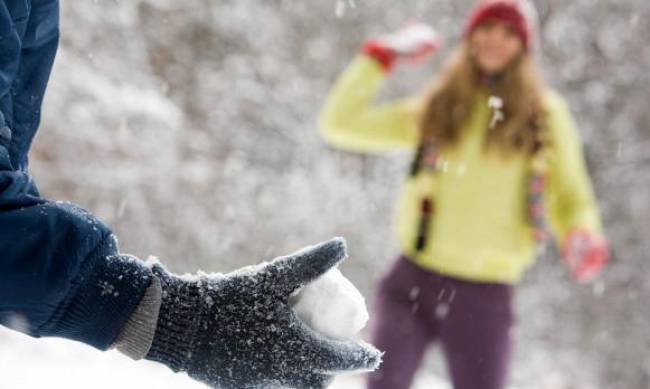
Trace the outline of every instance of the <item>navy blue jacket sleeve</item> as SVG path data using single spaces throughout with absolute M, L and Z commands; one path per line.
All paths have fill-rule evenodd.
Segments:
M 58 0 L 1 0 L 0 5 L 0 324 L 16 329 L 35 337 L 54 336 L 77 340 L 100 349 L 108 349 L 139 302 L 151 281 L 152 273 L 140 260 L 119 253 L 116 240 L 109 228 L 89 213 L 70 203 L 50 201 L 41 197 L 28 171 L 28 152 L 39 125 L 43 98 L 58 45 Z

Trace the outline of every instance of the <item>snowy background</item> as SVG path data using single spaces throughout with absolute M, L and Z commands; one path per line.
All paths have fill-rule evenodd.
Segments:
M 317 135 L 316 116 L 331 83 L 357 52 L 364 38 L 398 27 L 413 16 L 429 22 L 445 36 L 448 49 L 457 40 L 472 0 L 375 0 L 263 1 L 240 0 L 78 0 L 62 2 L 62 43 L 45 104 L 43 124 L 32 154 L 32 169 L 43 194 L 51 198 L 73 201 L 94 212 L 113 227 L 124 251 L 140 256 L 157 255 L 175 271 L 227 271 L 339 235 L 347 237 L 352 257 L 342 269 L 372 302 L 374 283 L 398 253 L 391 227 L 393 204 L 410 156 L 404 153 L 379 157 L 352 155 L 329 149 Z M 517 352 L 512 380 L 517 389 L 650 389 L 650 154 L 650 44 L 650 3 L 646 0 L 540 0 L 541 44 L 547 79 L 567 97 L 580 126 L 606 227 L 614 248 L 614 263 L 602 281 L 587 287 L 572 284 L 551 249 L 524 281 L 518 296 Z M 163 389 L 200 387 L 151 363 L 132 363 L 115 353 L 103 354 L 59 340 L 35 341 L 0 328 L 0 389 L 152 387 Z M 446 52 L 416 71 L 401 69 L 386 87 L 386 97 L 420 93 L 444 59 Z M 438 389 L 433 373 L 445 380 L 440 355 L 431 354 L 420 382 L 422 389 Z M 354 380 L 346 379 L 336 389 L 356 389 Z

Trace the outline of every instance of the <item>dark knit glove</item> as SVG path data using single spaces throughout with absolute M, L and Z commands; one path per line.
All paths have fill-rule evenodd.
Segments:
M 336 239 L 289 256 L 278 258 L 271 263 L 247 268 L 228 274 L 201 274 L 191 277 L 173 275 L 159 265 L 153 266 L 153 272 L 161 281 L 163 293 L 160 314 L 152 347 L 146 358 L 169 366 L 173 371 L 185 371 L 193 378 L 219 389 L 265 388 L 289 388 L 302 389 L 327 387 L 337 372 L 355 370 L 374 370 L 380 362 L 380 352 L 370 345 L 354 341 L 337 341 L 326 339 L 306 326 L 297 316 L 289 304 L 289 298 L 293 292 L 323 274 L 346 257 L 345 241 Z

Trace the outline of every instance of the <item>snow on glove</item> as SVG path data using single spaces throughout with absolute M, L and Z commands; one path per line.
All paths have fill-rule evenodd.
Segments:
M 420 62 L 436 51 L 441 48 L 442 44 L 438 34 L 429 26 L 418 22 L 414 22 L 401 29 L 391 34 L 367 42 L 364 46 L 363 52 L 367 55 L 375 59 L 381 64 L 385 71 L 390 72 L 393 68 L 396 61 L 401 58 L 408 58 L 414 63 Z
M 338 341 L 327 339 L 314 331 L 301 321 L 290 305 L 289 299 L 293 292 L 326 272 L 346 257 L 346 248 L 343 239 L 335 239 L 292 255 L 279 258 L 270 263 L 246 268 L 227 274 L 200 274 L 190 277 L 173 275 L 160 265 L 154 265 L 153 272 L 161 281 L 163 293 L 161 309 L 153 344 L 146 358 L 166 365 L 175 371 L 183 371 L 193 378 L 219 389 L 265 388 L 283 388 L 306 389 L 327 387 L 337 372 L 356 370 L 375 370 L 380 362 L 380 352 L 369 344 L 353 341 Z
M 596 278 L 602 271 L 607 264 L 609 259 L 609 250 L 607 242 L 602 238 L 598 237 L 587 231 L 581 230 L 575 230 L 570 232 L 562 248 L 562 252 L 563 258 L 568 265 L 574 279 L 580 282 L 588 282 Z

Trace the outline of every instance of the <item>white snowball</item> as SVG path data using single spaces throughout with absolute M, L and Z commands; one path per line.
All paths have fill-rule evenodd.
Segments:
M 299 317 L 314 330 L 329 338 L 340 340 L 353 339 L 365 326 L 369 317 L 364 297 L 356 288 L 338 269 L 334 268 L 313 282 L 303 288 L 293 297 L 292 304 Z

